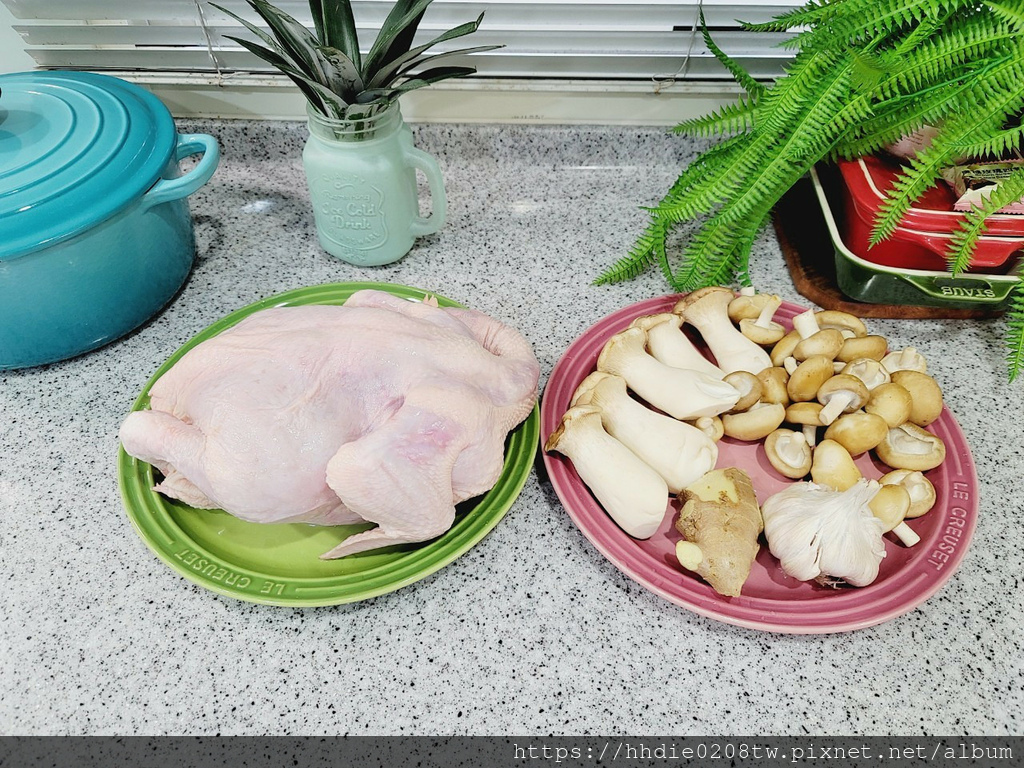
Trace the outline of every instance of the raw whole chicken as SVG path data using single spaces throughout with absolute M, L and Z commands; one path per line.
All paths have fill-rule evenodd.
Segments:
M 412 302 L 377 290 L 355 292 L 343 306 L 272 307 L 249 316 L 235 326 L 193 348 L 151 387 L 151 409 L 130 414 L 119 430 L 125 452 L 155 466 L 165 477 L 154 490 L 198 508 L 219 508 L 249 522 L 294 522 L 331 525 L 368 521 L 378 526 L 351 536 L 321 557 L 334 558 L 388 545 L 424 541 L 446 532 L 454 522 L 455 504 L 490 490 L 501 473 L 506 434 L 529 415 L 536 401 L 539 365 L 527 341 L 515 330 L 477 311 L 438 307 L 434 301 Z

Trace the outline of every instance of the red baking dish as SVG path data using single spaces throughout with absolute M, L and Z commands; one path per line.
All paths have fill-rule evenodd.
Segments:
M 870 262 L 896 268 L 932 270 L 944 270 L 947 266 L 945 255 L 948 251 L 951 234 L 964 219 L 964 214 L 953 210 L 957 195 L 942 181 L 924 193 L 904 217 L 894 234 L 888 239 L 874 246 L 869 246 L 871 234 L 878 209 L 902 168 L 896 160 L 875 156 L 866 156 L 857 159 L 838 163 L 843 182 L 841 190 L 844 211 L 842 239 L 854 254 Z M 971 267 L 974 272 L 1004 273 L 1016 262 L 1015 255 L 1024 248 L 1024 215 L 996 214 L 988 218 L 987 234 L 979 239 Z

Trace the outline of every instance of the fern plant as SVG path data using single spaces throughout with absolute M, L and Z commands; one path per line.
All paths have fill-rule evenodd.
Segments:
M 361 50 L 350 0 L 308 0 L 315 28 L 310 31 L 294 18 L 265 0 L 245 0 L 268 26 L 270 34 L 227 9 L 215 4 L 211 5 L 240 22 L 259 42 L 234 36 L 226 36 L 287 75 L 301 91 L 315 110 L 332 119 L 365 119 L 382 111 L 404 93 L 448 79 L 475 74 L 475 68 L 446 64 L 453 57 L 501 48 L 493 45 L 472 47 L 427 55 L 436 45 L 476 32 L 483 18 L 482 12 L 477 19 L 458 26 L 419 46 L 412 46 L 418 27 L 431 0 L 396 0 L 372 45 L 365 54 Z
M 1024 0 L 808 0 L 804 5 L 763 24 L 745 25 L 754 31 L 794 33 L 785 44 L 796 51 L 784 74 L 769 85 L 755 80 L 716 46 L 700 17 L 706 43 L 746 92 L 735 104 L 676 126 L 676 134 L 724 139 L 689 164 L 658 204 L 650 208 L 650 222 L 629 252 L 595 280 L 599 284 L 626 280 L 657 264 L 674 290 L 683 292 L 714 284 L 749 284 L 748 269 L 752 245 L 782 195 L 818 162 L 870 154 L 930 124 L 940 129 L 931 144 L 912 159 L 888 194 L 874 225 L 873 244 L 887 238 L 920 195 L 940 180 L 942 170 L 962 157 L 995 158 L 1024 147 Z M 954 274 L 966 270 L 988 216 L 1024 194 L 1024 168 L 1012 173 L 988 199 L 965 215 L 963 224 L 952 239 L 947 263 Z M 1008 309 L 1007 340 L 1010 381 L 1024 369 L 1024 283 L 1017 283 Z M 685 221 L 699 221 L 698 229 L 679 253 L 669 253 L 666 240 L 674 227 Z

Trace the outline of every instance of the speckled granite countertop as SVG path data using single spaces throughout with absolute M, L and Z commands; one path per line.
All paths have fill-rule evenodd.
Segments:
M 646 591 L 612 567 L 575 528 L 548 484 L 533 474 L 506 518 L 472 551 L 430 577 L 390 594 L 358 604 L 316 609 L 275 608 L 239 602 L 196 587 L 159 562 L 133 532 L 122 509 L 115 470 L 118 425 L 149 376 L 182 342 L 231 311 L 285 289 L 336 281 L 380 280 L 431 289 L 517 325 L 531 341 L 542 365 L 542 385 L 566 346 L 594 321 L 623 306 L 667 291 L 658 273 L 612 287 L 592 287 L 589 280 L 626 250 L 644 220 L 638 205 L 653 202 L 666 189 L 693 148 L 658 129 L 416 126 L 417 143 L 441 162 L 450 202 L 448 224 L 395 265 L 362 271 L 325 255 L 316 243 L 299 157 L 304 125 L 179 122 L 179 129 L 212 132 L 223 142 L 224 158 L 214 180 L 191 198 L 200 251 L 195 271 L 174 303 L 141 330 L 86 357 L 31 370 L 0 373 L 0 545 L 4 566 L 4 619 L 0 627 L 0 732 L 7 734 L 731 734 L 1020 734 L 1024 728 L 1021 573 L 1024 548 L 1021 389 L 1005 387 L 999 321 L 870 322 L 896 346 L 914 344 L 926 354 L 974 451 L 982 490 L 976 538 L 958 572 L 937 595 L 905 616 L 855 633 L 792 637 L 738 628 L 696 615 Z M 800 304 L 774 240 L 766 234 L 752 261 L 757 286 Z

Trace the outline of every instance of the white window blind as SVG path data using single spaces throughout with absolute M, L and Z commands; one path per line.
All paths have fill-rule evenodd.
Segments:
M 521 0 L 514 2 L 460 0 L 435 0 L 427 9 L 417 37 L 417 45 L 486 11 L 482 26 L 475 34 L 437 46 L 435 51 L 468 46 L 500 44 L 505 48 L 472 56 L 459 63 L 477 67 L 479 77 L 663 82 L 672 81 L 720 82 L 731 78 L 705 45 L 696 27 L 699 2 L 692 0 L 633 2 L 626 0 Z M 25 39 L 26 51 L 40 67 L 147 73 L 203 73 L 225 79 L 242 73 L 274 73 L 273 69 L 224 36 L 251 36 L 238 22 L 201 0 L 77 0 L 60 3 L 49 0 L 2 0 L 14 17 L 14 29 Z M 778 46 L 785 36 L 744 31 L 737 20 L 760 22 L 801 2 L 703 0 L 704 15 L 718 45 L 757 78 L 768 78 L 780 72 L 790 53 Z M 363 47 L 368 49 L 392 2 L 352 1 Z M 306 0 L 280 0 L 274 4 L 311 27 L 310 12 Z M 221 0 L 220 4 L 259 24 L 256 14 L 241 0 Z

